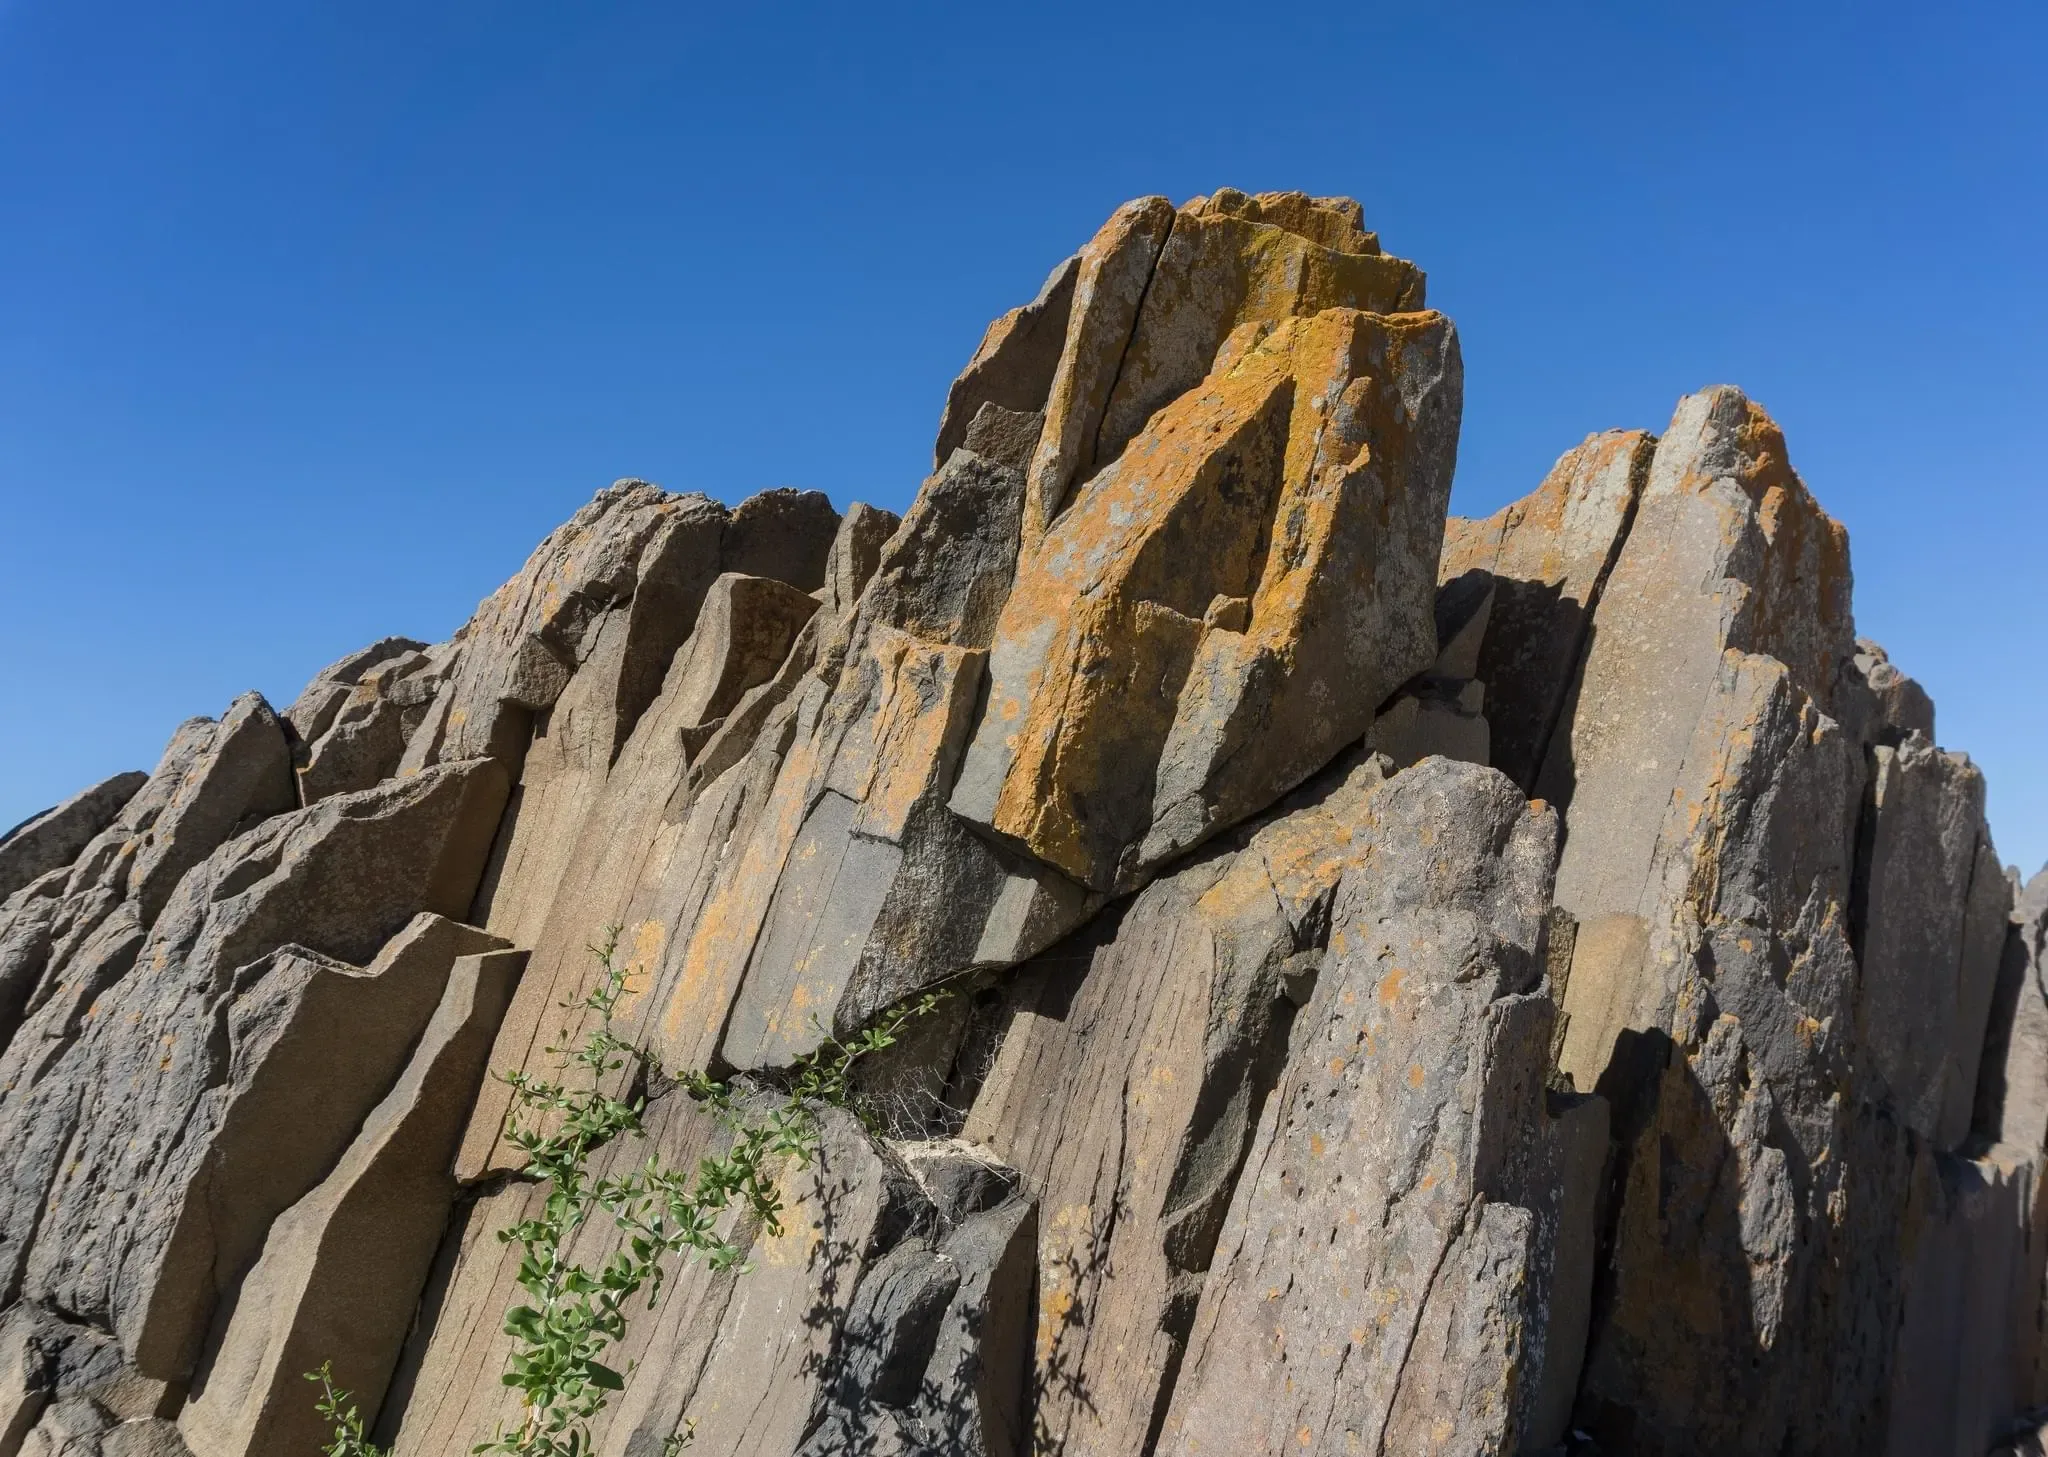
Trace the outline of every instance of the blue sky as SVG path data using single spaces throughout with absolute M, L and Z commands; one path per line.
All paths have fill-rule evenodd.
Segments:
M 2043 449 L 2048 7 L 2015 4 L 1421 5 L 730 5 L 250 0 L 0 0 L 0 716 L 0 827 L 111 771 L 151 764 L 173 725 L 254 686 L 283 704 L 321 664 L 386 632 L 442 637 L 593 489 L 626 474 L 732 499 L 781 483 L 901 508 L 921 479 L 944 390 L 991 316 L 1019 301 L 1125 197 L 1281 187 L 1359 196 L 1389 250 L 1418 261 L 1463 335 L 1468 387 L 1455 508 L 1482 514 L 1534 487 L 1556 455 L 1596 428 L 1663 425 L 1680 393 L 1735 381 L 1774 411 L 1806 480 L 1852 531 L 1859 624 L 1936 695 L 1942 740 L 1985 765 L 2000 851 L 2030 870 L 2048 857 Z

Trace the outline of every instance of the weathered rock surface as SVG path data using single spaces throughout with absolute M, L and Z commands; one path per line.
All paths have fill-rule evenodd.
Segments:
M 1041 1197 L 1034 1366 L 1037 1421 L 1044 1440 L 1076 1453 L 1139 1451 L 1164 1410 L 1202 1281 L 1258 1111 L 1280 1068 L 1294 1006 L 1320 966 L 1330 893 L 1344 869 L 1355 861 L 1385 763 L 1367 758 L 1303 789 L 1284 815 L 1240 840 L 1235 836 L 1013 974 L 999 1001 L 1000 1046 L 965 1122 L 965 1135 L 1011 1162 Z
M 1533 790 L 1587 642 L 1590 619 L 1631 523 L 1657 441 L 1642 431 L 1615 431 L 1593 436 L 1560 459 L 1538 490 L 1482 521 L 1449 520 L 1440 570 L 1446 583 L 1480 574 L 1493 587 L 1481 644 L 1465 674 L 1487 685 L 1492 762 L 1527 790 Z
M 1218 1245 L 1160 1443 L 1161 1452 L 1514 1451 L 1544 1357 L 1542 1320 L 1556 1239 L 1551 1140 L 1543 1102 L 1552 1002 L 1540 992 L 1543 930 L 1558 827 L 1555 813 L 1529 810 L 1519 791 L 1494 771 L 1434 759 L 1393 778 L 1372 799 L 1330 912 L 1329 949 L 1280 1083 L 1267 1107 Z
M 677 1264 L 604 1358 L 628 1379 L 590 1425 L 591 1456 L 1119 1457 L 1297 1452 L 1581 1457 L 1954 1457 L 2037 1449 L 2048 1371 L 2048 872 L 2023 890 L 1989 840 L 1982 772 L 1936 742 L 1933 701 L 1853 625 L 1847 536 L 1809 494 L 1764 410 L 1725 385 L 1681 400 L 1667 431 L 1588 435 L 1529 495 L 1480 522 L 1445 518 L 1463 400 L 1457 335 L 1348 199 L 1228 191 L 1130 203 L 987 334 L 944 400 L 932 470 L 904 516 L 783 488 L 727 505 L 626 480 L 598 493 L 446 642 L 385 638 L 321 670 L 281 716 L 254 693 L 177 729 L 154 773 L 109 779 L 0 840 L 0 1457 L 288 1457 L 328 1443 L 302 1374 L 325 1361 L 400 1457 L 447 1457 L 524 1420 L 505 1371 L 520 1251 L 497 1236 L 547 1200 L 504 1133 L 512 1092 L 492 1071 L 556 1078 L 606 943 L 626 979 L 604 1091 L 643 1104 L 644 1132 L 591 1151 L 592 1178 L 721 1154 L 734 1132 L 684 1075 L 733 1078 L 741 1119 L 767 1116 L 801 1060 L 927 989 L 950 994 L 854 1073 L 851 1110 L 822 1109 L 819 1158 L 773 1169 L 780 1224 L 726 1210 L 744 1270 Z M 602 1215 L 576 1230 L 567 1255 L 600 1266 L 621 1239 Z
M 315 1182 L 384 1088 L 438 997 L 438 986 L 393 1007 L 381 993 L 404 991 L 417 976 L 382 977 L 385 966 L 410 971 L 410 936 L 365 974 L 336 958 L 368 957 L 419 912 L 466 909 L 504 793 L 503 770 L 475 760 L 277 817 L 222 846 L 187 876 L 133 959 L 110 983 L 87 977 L 58 987 L 22 1028 L 0 1062 L 5 1088 L 0 1105 L 21 1150 L 0 1193 L 0 1244 L 9 1288 L 109 1328 L 143 1374 L 176 1380 L 189 1372 L 220 1282 L 239 1274 L 236 1245 L 260 1239 L 267 1220 Z M 387 1014 L 383 1070 L 379 1073 L 378 1018 Z M 432 938 L 449 944 L 440 975 L 460 938 L 455 930 Z
M 194 1457 L 259 1457 L 265 1453 L 314 1450 L 330 1436 L 305 1398 L 304 1372 L 331 1362 L 337 1383 L 376 1411 L 413 1317 L 457 1190 L 451 1167 L 468 1095 L 482 1080 L 493 1034 L 525 960 L 524 952 L 499 951 L 463 955 L 443 971 L 445 990 L 406 1067 L 324 1179 L 271 1223 L 262 1252 L 216 1320 L 216 1337 L 178 1421 Z
M 994 637 L 985 707 L 950 802 L 955 812 L 1098 892 L 1133 888 L 1158 865 L 1272 801 L 1365 731 L 1382 699 L 1432 660 L 1435 568 L 1454 452 L 1461 383 L 1455 337 L 1438 314 L 1384 316 L 1335 307 L 1311 317 L 1249 322 L 1228 341 L 1209 376 L 1160 410 L 1114 461 L 1086 483 L 1024 558 Z
M 149 777 L 135 770 L 107 779 L 0 836 L 0 902 L 35 879 L 70 864 L 93 838 L 107 828 Z

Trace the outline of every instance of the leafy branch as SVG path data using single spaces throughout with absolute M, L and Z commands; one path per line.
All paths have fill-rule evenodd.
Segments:
M 851 1075 L 859 1060 L 895 1044 L 905 1023 L 929 1013 L 947 993 L 934 992 L 898 1007 L 847 1042 L 832 1036 L 796 1064 L 773 1105 L 745 1104 L 732 1086 L 693 1072 L 680 1083 L 732 1132 L 727 1152 L 701 1157 L 693 1171 L 666 1167 L 656 1154 L 622 1175 L 595 1175 L 589 1166 L 595 1152 L 622 1136 L 643 1137 L 644 1099 L 623 1100 L 604 1091 L 641 1054 L 612 1030 L 628 975 L 617 959 L 618 926 L 591 950 L 602 975 L 586 997 L 562 1005 L 592 1025 L 579 1046 L 552 1045 L 559 1082 L 516 1071 L 500 1074 L 515 1096 L 506 1139 L 526 1156 L 528 1174 L 548 1191 L 538 1214 L 499 1232 L 500 1241 L 520 1247 L 517 1282 L 526 1298 L 507 1313 L 504 1329 L 515 1341 L 501 1380 L 520 1392 L 524 1418 L 471 1450 L 494 1457 L 589 1457 L 590 1425 L 627 1377 L 603 1359 L 627 1332 L 627 1303 L 645 1291 L 647 1309 L 657 1305 L 666 1280 L 665 1258 L 701 1259 L 714 1271 L 745 1271 L 746 1246 L 727 1232 L 745 1224 L 726 1220 L 729 1210 L 744 1209 L 769 1235 L 781 1233 L 780 1174 L 790 1165 L 807 1166 L 820 1145 L 816 1108 L 851 1106 Z M 327 1457 L 384 1457 L 366 1441 L 347 1392 L 334 1389 L 326 1367 L 307 1378 L 323 1382 L 320 1413 L 336 1426 Z M 577 1237 L 600 1213 L 608 1218 L 620 1241 L 599 1265 L 583 1265 L 567 1253 Z M 690 1441 L 687 1429 L 664 1444 L 671 1455 Z
M 334 1386 L 330 1362 L 324 1362 L 317 1371 L 305 1373 L 305 1379 L 320 1385 L 321 1393 L 316 1402 L 316 1410 L 322 1419 L 334 1425 L 334 1438 L 321 1449 L 328 1457 L 385 1457 L 384 1452 L 366 1439 L 362 1420 L 350 1393 Z

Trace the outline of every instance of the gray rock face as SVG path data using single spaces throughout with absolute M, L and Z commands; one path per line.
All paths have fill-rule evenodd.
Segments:
M 289 1131 L 309 1118 L 303 1091 L 322 1086 L 315 1068 L 298 1092 L 266 1093 L 263 1071 L 317 989 L 346 982 L 351 971 L 330 958 L 367 957 L 420 911 L 465 909 L 505 794 L 502 768 L 475 761 L 273 819 L 220 848 L 183 881 L 131 964 L 105 984 L 66 987 L 35 1012 L 0 1061 L 7 1090 L 0 1107 L 22 1147 L 0 1199 L 0 1237 L 9 1287 L 110 1329 L 139 1371 L 173 1380 L 188 1374 L 216 1292 L 213 1281 L 234 1276 L 227 1211 L 210 1208 L 216 1142 L 225 1156 L 247 1128 L 250 1184 L 228 1203 L 244 1239 L 316 1180 L 382 1089 L 355 1046 L 335 1042 L 327 1020 L 312 1041 L 361 1091 L 320 1105 L 331 1131 Z M 390 1031 L 388 1080 L 438 992 L 426 996 L 413 1022 Z M 280 1099 L 268 1114 L 253 1113 L 267 1097 Z
M 1264 1114 L 1211 1266 L 1159 1445 L 1162 1452 L 1514 1451 L 1540 1364 L 1555 1215 L 1548 1207 L 1543 1090 L 1552 1003 L 1541 992 L 1542 936 L 1558 827 L 1555 813 L 1530 810 L 1511 783 L 1492 771 L 1433 759 L 1392 779 L 1378 794 L 1331 911 L 1330 948 L 1279 1085 Z
M 984 1402 L 1004 1403 L 1003 1382 L 1019 1383 L 1026 1334 L 1031 1205 L 1016 1197 L 945 1229 L 890 1148 L 872 1143 L 849 1119 L 834 1118 L 817 1168 L 791 1178 L 791 1211 L 780 1235 L 763 1235 L 755 1245 L 756 1277 L 737 1282 L 698 1369 L 687 1376 L 672 1365 L 665 1379 L 693 1386 L 693 1447 L 719 1454 L 861 1450 L 985 1454 L 1021 1451 L 1013 1404 L 991 1423 Z
M 1874 748 L 1865 844 L 1861 848 L 1858 1017 L 1866 1066 L 1884 1081 L 1894 1106 L 1914 1132 L 1944 1148 L 1954 1148 L 1968 1132 L 1984 1033 L 2010 906 L 2010 892 L 1983 827 L 1984 778 L 1965 756 L 1941 753 L 1915 733 L 1897 747 Z
M 1932 743 L 1935 739 L 1934 705 L 1922 687 L 1893 666 L 1883 648 L 1871 640 L 1858 638 L 1852 666 L 1868 690 L 1872 712 L 1861 736 L 1867 741 L 1896 747 L 1908 734 L 1917 733 Z
M 2048 869 L 2043 870 L 2020 892 L 2000 948 L 2000 957 L 1975 1104 L 1974 1129 L 1985 1144 L 2001 1143 L 2024 1149 L 2048 1149 Z
M 730 512 L 701 496 L 676 497 L 643 482 L 626 481 L 607 489 L 541 545 L 520 574 L 484 603 L 459 635 L 460 662 L 404 751 L 401 773 L 447 759 L 486 755 L 518 762 L 533 726 L 532 715 L 550 709 L 601 646 L 608 651 L 606 708 L 613 719 L 613 753 L 659 689 L 668 659 L 692 628 L 702 596 L 721 569 L 789 578 L 804 591 L 820 585 L 838 517 L 817 493 L 769 492 Z
M 848 619 L 823 633 L 818 665 L 794 681 L 746 754 L 696 798 L 682 832 L 684 842 L 725 845 L 715 866 L 697 854 L 671 863 L 691 877 L 684 914 L 670 912 L 633 930 L 660 959 L 644 1015 L 655 1046 L 670 1067 L 703 1066 L 715 1057 L 742 1068 L 782 1065 L 910 993 L 976 964 L 1013 962 L 1046 943 L 1078 919 L 1086 895 L 1054 873 L 989 845 L 949 815 L 943 802 L 973 713 L 985 642 L 1014 566 L 1022 485 L 1015 474 L 962 451 L 927 482 Z
M 941 468 L 954 450 L 965 445 L 969 427 L 985 407 L 992 405 L 1016 415 L 1039 411 L 1047 403 L 1066 343 L 1076 284 L 1083 260 L 1078 254 L 1059 263 L 1032 302 L 1009 311 L 989 325 L 973 357 L 951 387 L 937 435 L 933 465 Z M 1092 271 L 1096 286 L 1090 290 L 1091 298 L 1099 288 L 1101 262 L 1096 260 Z
M 1558 873 L 1557 901 L 1580 918 L 1634 910 L 1654 875 L 1654 853 L 1673 787 L 1726 650 L 1746 651 L 1776 658 L 1825 713 L 1840 664 L 1853 651 L 1846 534 L 1815 503 L 1789 465 L 1782 436 L 1758 407 L 1725 386 L 1683 400 L 1653 456 L 1634 520 L 1601 596 L 1569 718 L 1552 738 L 1536 789 L 1549 802 L 1569 805 L 1570 832 Z
M 1641 431 L 1616 431 L 1592 436 L 1559 460 L 1538 490 L 1481 522 L 1452 517 L 1447 524 L 1440 574 L 1446 584 L 1481 573 L 1493 586 L 1481 647 L 1458 675 L 1480 679 L 1489 694 L 1490 761 L 1527 790 L 1533 789 L 1565 706 L 1588 636 L 1590 620 L 1632 522 L 1657 441 Z
M 48 873 L 68 866 L 94 837 L 106 829 L 149 777 L 133 770 L 107 779 L 0 836 L 0 901 L 5 901 L 22 887 Z
M 11 1038 L 21 1021 L 53 1001 L 74 1009 L 128 969 L 178 881 L 232 835 L 294 805 L 288 747 L 280 723 L 258 694 L 239 698 L 220 722 L 198 718 L 179 726 L 155 771 L 67 866 L 49 872 L 0 904 L 0 1036 Z
M 462 956 L 443 971 L 445 989 L 407 1064 L 325 1179 L 272 1221 L 261 1254 L 217 1318 L 215 1336 L 178 1424 L 195 1457 L 255 1457 L 274 1452 L 312 1451 L 330 1437 L 307 1398 L 303 1372 L 332 1362 L 336 1382 L 375 1412 L 409 1327 L 456 1193 L 451 1167 L 467 1101 L 485 1074 L 490 1041 L 526 958 L 523 952 L 499 951 Z
M 998 1002 L 1001 1041 L 965 1123 L 965 1135 L 1013 1164 L 1041 1198 L 1033 1394 L 1041 1440 L 1078 1453 L 1139 1451 L 1165 1407 L 1222 1220 L 1261 1105 L 1285 1056 L 1291 990 L 1312 982 L 1322 956 L 1329 898 L 1341 872 L 1355 859 L 1385 762 L 1371 759 L 1334 770 L 1303 790 L 1271 824 L 1230 839 L 1016 972 Z
M 1973 1161 L 1940 1154 L 1918 1169 L 1912 1212 L 1918 1230 L 1903 1274 L 1904 1294 L 1884 1450 L 1891 1457 L 1922 1453 L 1981 1453 L 1990 1451 L 2012 1416 L 2015 1364 L 2031 1353 L 2021 1342 L 2032 1335 L 2040 1286 L 2038 1222 L 2030 1206 L 2039 1198 L 2039 1170 L 2036 1162 L 1995 1155 Z

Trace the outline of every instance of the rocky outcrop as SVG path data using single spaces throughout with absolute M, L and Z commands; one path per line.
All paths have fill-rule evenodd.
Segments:
M 504 1373 L 522 1251 L 498 1237 L 548 1201 L 507 1127 L 514 1077 L 555 1078 L 609 936 L 624 982 L 601 1090 L 640 1110 L 641 1130 L 588 1151 L 591 1179 L 701 1165 L 777 1106 L 796 1071 L 933 989 L 948 996 L 859 1066 L 849 1106 L 817 1109 L 817 1153 L 762 1170 L 764 1208 L 719 1216 L 740 1264 L 668 1261 L 657 1302 L 633 1301 L 604 1359 L 626 1378 L 588 1427 L 592 1457 L 838 1457 L 1178 1457 L 1296 1453 L 1975 1457 L 2038 1427 L 2048 1396 L 2048 872 L 2023 890 L 1990 841 L 1982 772 L 1936 742 L 1932 700 L 1853 625 L 1847 538 L 1795 472 L 1778 425 L 1733 387 L 1687 396 L 1664 431 L 1589 435 L 1528 496 L 1481 522 L 1445 517 L 1463 400 L 1456 332 L 1347 199 L 1225 192 L 1131 202 L 986 335 L 943 403 L 932 470 L 903 516 L 783 488 L 728 506 L 629 480 L 599 492 L 446 642 L 386 638 L 323 669 L 282 715 L 254 695 L 178 729 L 154 773 L 113 778 L 0 837 L 0 1122 L 15 1152 L 0 1183 L 0 1453 L 271 1457 L 330 1441 L 302 1375 L 326 1361 L 396 1454 L 444 1457 L 527 1420 Z M 566 1255 L 600 1269 L 622 1237 L 604 1216 L 574 1230 Z M 730 1108 L 694 1096 L 695 1074 L 729 1080 Z
M 0 900 L 4 900 L 32 881 L 70 864 L 96 835 L 105 830 L 148 779 L 147 775 L 132 770 L 99 783 L 0 836 Z

